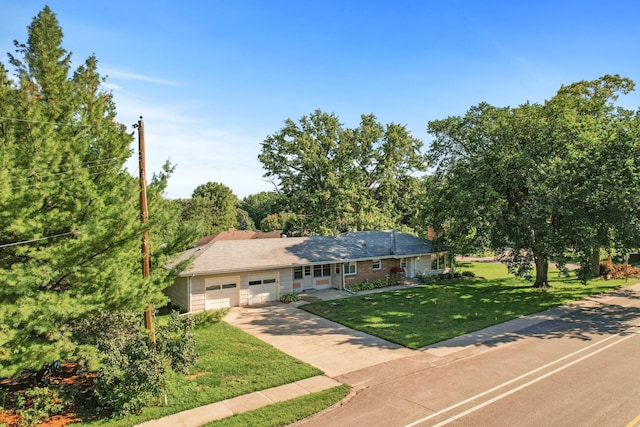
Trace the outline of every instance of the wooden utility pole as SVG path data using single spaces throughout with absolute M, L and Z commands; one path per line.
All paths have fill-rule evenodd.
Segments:
M 141 115 L 139 122 L 133 127 L 137 127 L 139 140 L 139 167 L 140 197 L 141 222 L 144 224 L 148 221 L 148 213 L 146 189 L 145 143 L 144 136 L 144 123 Z M 142 244 L 141 248 L 142 254 L 142 268 L 143 278 L 150 278 L 150 249 L 149 244 L 148 231 L 145 230 L 142 239 Z M 144 319 L 145 327 L 149 330 L 151 339 L 154 345 L 156 341 L 152 315 L 152 307 L 150 302 L 147 309 L 144 314 Z

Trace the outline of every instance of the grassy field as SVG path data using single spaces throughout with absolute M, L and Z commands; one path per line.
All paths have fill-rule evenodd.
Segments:
M 93 425 L 116 426 L 131 426 L 145 421 L 240 395 L 289 383 L 320 374 L 321 371 L 290 356 L 224 322 L 211 323 L 197 329 L 197 351 L 200 356 L 189 376 L 171 374 L 168 378 L 167 397 L 169 405 L 146 408 L 140 415 L 113 420 L 103 420 L 89 423 Z M 318 406 L 313 402 L 313 408 Z
M 458 271 L 470 270 L 480 277 L 472 279 L 456 279 L 425 286 L 373 294 L 369 295 L 373 300 L 357 296 L 339 300 L 339 305 L 332 305 L 331 301 L 308 304 L 300 307 L 305 310 L 350 327 L 414 349 L 438 342 L 509 320 L 619 287 L 625 284 L 625 280 L 591 280 L 585 287 L 573 276 L 561 278 L 554 269 L 549 272 L 550 289 L 542 290 L 532 288 L 530 282 L 508 275 L 505 265 L 493 263 L 465 263 L 459 265 Z

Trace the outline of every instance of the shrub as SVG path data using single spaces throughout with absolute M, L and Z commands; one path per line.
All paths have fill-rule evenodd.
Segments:
M 471 278 L 475 277 L 475 273 L 471 271 L 462 271 L 461 273 L 463 277 L 467 277 Z
M 210 323 L 218 323 L 226 316 L 229 311 L 229 308 L 223 308 L 215 310 L 209 310 L 190 315 L 190 317 L 194 319 L 194 326 L 197 328 L 201 326 L 206 325 Z
M 640 277 L 640 268 L 629 265 L 621 264 L 615 264 L 608 261 L 600 261 L 600 275 L 606 278 L 613 279 L 623 279 L 628 277 L 632 278 L 636 278 Z
M 391 273 L 403 273 L 404 271 L 404 269 L 402 267 L 398 266 L 392 266 L 390 270 Z
M 280 298 L 280 302 L 285 303 L 290 303 L 299 301 L 299 297 L 297 293 L 285 293 L 287 294 L 283 294 Z
M 45 387 L 34 387 L 24 391 L 24 396 L 18 397 L 18 408 L 17 412 L 21 418 L 21 425 L 27 426 L 31 426 L 39 424 L 44 420 L 61 411 L 64 407 L 56 390 Z
M 433 275 L 427 275 L 417 274 L 416 277 L 422 284 L 429 285 L 435 283 L 437 279 L 437 276 Z
M 116 417 L 139 412 L 164 389 L 164 357 L 149 340 L 149 336 L 142 326 L 142 315 L 134 312 L 115 312 L 113 313 L 103 313 L 90 319 L 79 322 L 74 329 L 74 334 L 80 342 L 91 345 L 99 351 L 101 366 L 93 383 L 92 393 L 100 406 L 108 410 Z
M 372 290 L 389 286 L 389 282 L 385 280 L 377 280 L 375 281 L 367 281 L 359 283 L 354 283 L 347 286 L 348 289 L 353 292 L 357 292 L 365 290 Z
M 446 273 L 442 273 L 438 274 L 438 279 L 441 280 L 448 280 L 453 278 L 453 273 L 448 272 Z
M 158 350 L 166 357 L 170 360 L 171 367 L 176 373 L 187 374 L 189 370 L 195 363 L 197 359 L 197 355 L 195 347 L 195 336 L 192 331 L 196 323 L 194 317 L 180 315 L 177 311 L 171 312 L 169 321 L 165 327 L 159 328 L 158 332 L 157 341 Z
M 144 331 L 139 330 L 118 348 L 114 348 L 103 357 L 103 366 L 98 372 L 93 385 L 93 393 L 99 405 L 107 409 L 115 416 L 121 416 L 138 413 L 156 397 L 160 394 L 165 385 L 163 357 L 155 348 Z

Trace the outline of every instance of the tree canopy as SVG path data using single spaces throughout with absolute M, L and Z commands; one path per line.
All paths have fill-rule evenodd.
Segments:
M 208 182 L 197 187 L 193 191 L 191 199 L 185 199 L 181 200 L 182 208 L 182 220 L 196 225 L 199 230 L 199 235 L 203 236 L 238 226 L 238 218 L 239 214 L 236 210 L 237 198 L 230 188 L 222 183 L 214 182 Z
M 548 260 L 555 259 L 562 265 L 571 254 L 578 256 L 582 263 L 581 277 L 586 280 L 594 248 L 601 247 L 625 251 L 639 246 L 638 231 L 640 189 L 638 125 L 637 114 L 614 105 L 618 95 L 633 90 L 633 81 L 617 76 L 605 76 L 593 81 L 583 81 L 562 87 L 554 97 L 542 104 L 524 104 L 514 108 L 498 108 L 485 103 L 473 107 L 463 116 L 428 122 L 428 131 L 436 138 L 427 153 L 435 169 L 427 181 L 424 219 L 442 233 L 445 244 L 458 253 L 476 252 L 481 249 L 508 250 L 503 258 L 512 272 L 526 276 L 531 274 L 532 260 L 536 268 L 535 286 L 547 286 Z
M 89 357 L 92 350 L 77 343 L 71 331 L 73 323 L 104 311 L 135 310 L 142 312 L 148 303 L 164 303 L 162 288 L 166 286 L 169 272 L 159 268 L 149 279 L 142 279 L 140 246 L 143 227 L 140 220 L 138 181 L 126 172 L 124 164 L 131 154 L 130 147 L 132 139 L 125 126 L 115 121 L 116 109 L 112 96 L 101 88 L 102 80 L 97 71 L 97 59 L 92 55 L 71 73 L 71 55 L 62 47 L 63 33 L 53 12 L 46 6 L 33 20 L 28 29 L 28 40 L 25 44 L 16 43 L 16 54 L 9 57 L 16 77 L 10 77 L 6 65 L 0 64 L 0 347 L 0 376 L 9 376 L 27 368 L 40 369 L 45 363 Z M 154 219 L 146 226 L 163 228 L 164 224 Z M 159 245 L 153 255 L 161 257 L 163 250 Z
M 258 193 L 249 195 L 247 196 L 240 202 L 239 207 L 248 213 L 254 224 L 259 224 L 269 215 L 273 215 L 286 210 L 285 202 L 287 202 L 282 195 L 278 193 L 270 191 L 263 191 Z M 271 231 L 262 229 L 262 231 Z
M 303 116 L 297 123 L 288 118 L 282 129 L 264 140 L 261 153 L 258 157 L 266 171 L 265 177 L 273 182 L 277 189 L 284 197 L 290 210 L 305 219 L 308 231 L 324 234 L 347 231 L 353 229 L 368 230 L 380 228 L 394 228 L 411 227 L 414 215 L 412 205 L 419 188 L 419 177 L 415 174 L 425 170 L 424 158 L 420 151 L 423 143 L 412 136 L 405 126 L 396 124 L 381 125 L 373 114 L 362 115 L 360 125 L 355 129 L 345 128 L 336 115 L 317 110 L 308 116 Z

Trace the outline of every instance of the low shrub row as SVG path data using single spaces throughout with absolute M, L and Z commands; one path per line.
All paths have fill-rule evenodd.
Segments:
M 285 303 L 290 303 L 299 301 L 299 297 L 297 293 L 285 293 L 287 294 L 283 294 L 280 298 L 280 302 Z
M 391 284 L 395 284 L 395 282 L 390 282 L 386 280 L 378 280 L 374 281 L 370 281 L 358 283 L 354 283 L 347 286 L 347 289 L 353 292 L 357 292 L 365 290 L 371 290 L 386 287 Z
M 472 278 L 476 275 L 471 271 L 456 271 L 454 272 L 450 272 L 442 273 L 435 275 L 416 275 L 416 278 L 423 284 L 431 284 L 435 283 L 439 281 L 455 279 L 466 278 Z

